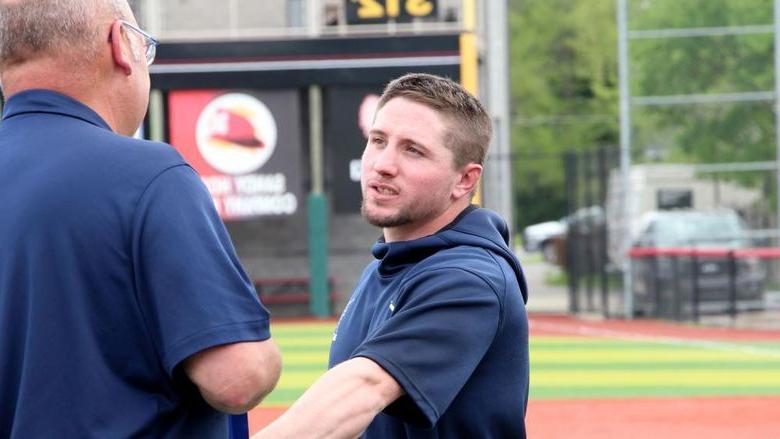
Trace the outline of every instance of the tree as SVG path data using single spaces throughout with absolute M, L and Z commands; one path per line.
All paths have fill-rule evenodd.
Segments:
M 616 0 L 510 0 L 510 62 L 513 112 L 512 145 L 515 156 L 514 177 L 517 227 L 564 215 L 563 168 L 561 161 L 552 158 L 567 150 L 592 150 L 601 145 L 618 145 L 618 129 Z M 774 90 L 773 34 L 675 38 L 630 39 L 630 87 L 632 96 L 729 93 Z M 685 105 L 656 107 L 632 106 L 633 162 L 652 161 L 706 163 L 773 160 L 775 156 L 774 114 L 771 101 L 745 103 Z M 773 0 L 628 0 L 629 30 L 717 27 L 772 24 Z M 743 174 L 725 177 L 753 185 L 766 184 L 766 175 Z
M 631 42 L 632 95 L 710 94 L 774 90 L 773 34 L 758 34 L 636 40 Z M 636 110 L 638 125 L 635 154 L 641 160 L 648 145 L 663 143 L 661 159 L 672 157 L 676 160 L 703 163 L 774 160 L 774 116 L 771 102 L 750 102 L 670 106 Z M 629 26 L 633 29 L 726 27 L 771 24 L 773 17 L 773 0 L 645 0 L 631 2 Z M 670 137 L 659 143 L 660 133 L 673 133 Z
M 616 144 L 618 137 L 616 47 L 616 34 L 614 0 L 510 0 L 510 61 L 513 123 L 512 128 L 512 146 L 515 157 L 514 169 L 515 215 L 518 229 L 532 223 L 560 217 L 565 214 L 562 154 L 567 150 L 591 150 L 603 145 Z

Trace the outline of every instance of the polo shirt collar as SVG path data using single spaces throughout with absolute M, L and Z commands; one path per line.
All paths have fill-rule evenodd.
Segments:
M 46 113 L 62 115 L 79 119 L 96 126 L 110 130 L 109 126 L 95 111 L 78 101 L 70 97 L 60 93 L 48 90 L 38 89 L 33 89 L 20 92 L 11 96 L 4 105 L 2 119 L 5 120 L 20 114 L 33 113 Z

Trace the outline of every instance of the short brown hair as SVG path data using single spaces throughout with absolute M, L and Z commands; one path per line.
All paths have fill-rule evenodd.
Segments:
M 454 165 L 458 170 L 469 163 L 483 164 L 492 135 L 492 126 L 490 118 L 483 105 L 472 95 L 459 84 L 449 79 L 430 74 L 412 73 L 393 80 L 386 86 L 377 106 L 377 111 L 393 98 L 402 97 L 426 106 L 442 114 L 451 127 L 445 138 L 445 144 L 454 154 Z

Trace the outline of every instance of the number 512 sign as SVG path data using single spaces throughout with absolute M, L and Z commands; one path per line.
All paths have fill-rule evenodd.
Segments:
M 347 20 L 347 24 L 364 24 L 383 23 L 392 20 L 398 22 L 409 22 L 416 18 L 435 18 L 437 15 L 437 0 L 345 0 L 346 4 Z

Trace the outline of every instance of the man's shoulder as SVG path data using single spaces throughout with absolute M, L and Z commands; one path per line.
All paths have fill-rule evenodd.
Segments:
M 481 248 L 468 246 L 461 246 L 442 250 L 420 261 L 407 272 L 404 283 L 411 286 L 434 285 L 446 284 L 450 285 L 455 284 L 462 286 L 470 285 L 475 286 L 493 285 L 501 276 L 502 271 L 493 258 Z
M 107 140 L 117 149 L 114 152 L 118 154 L 125 154 L 133 158 L 142 157 L 155 158 L 159 160 L 171 160 L 183 163 L 184 161 L 178 151 L 172 146 L 166 143 L 119 135 L 114 133 L 110 133 L 111 137 Z
M 107 136 L 94 139 L 99 143 L 94 146 L 106 150 L 106 160 L 113 161 L 121 166 L 127 171 L 155 175 L 164 170 L 175 166 L 187 164 L 180 153 L 169 144 L 124 136 L 109 132 Z
M 442 250 L 417 263 L 408 273 L 407 280 L 415 284 L 422 282 L 432 282 L 436 284 L 441 282 L 454 283 L 462 287 L 474 286 L 476 291 L 482 291 L 487 294 L 496 294 L 500 301 L 508 290 L 518 283 L 509 281 L 515 276 L 509 264 L 499 255 L 479 246 L 460 245 Z M 481 288 L 489 285 L 489 288 Z
M 473 272 L 500 271 L 500 268 L 496 262 L 496 257 L 487 249 L 478 246 L 466 244 L 463 244 L 443 249 L 417 263 L 415 270 L 451 269 L 456 271 Z

